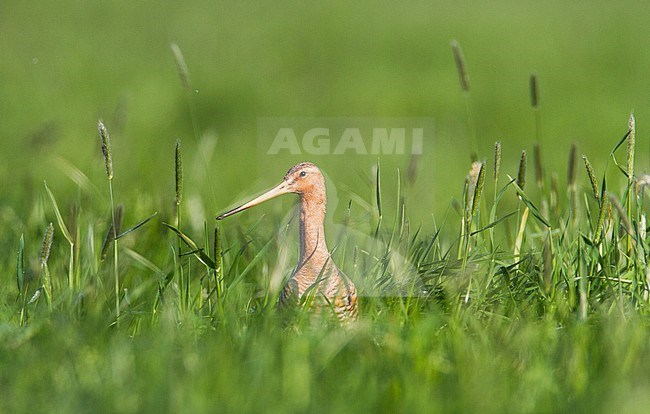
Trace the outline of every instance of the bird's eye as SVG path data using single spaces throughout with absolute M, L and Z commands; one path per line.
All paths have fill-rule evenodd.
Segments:
M 307 173 L 306 171 L 301 171 L 299 175 L 301 176 L 299 177 L 304 177 L 308 174 Z

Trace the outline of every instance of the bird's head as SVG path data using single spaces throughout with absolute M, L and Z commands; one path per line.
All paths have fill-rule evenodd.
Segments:
M 257 205 L 283 194 L 293 193 L 301 195 L 301 197 L 314 197 L 324 202 L 325 187 L 324 178 L 321 172 L 317 166 L 308 162 L 303 162 L 294 166 L 286 173 L 282 182 L 275 187 L 269 190 L 263 194 L 244 204 L 217 217 L 217 221 Z

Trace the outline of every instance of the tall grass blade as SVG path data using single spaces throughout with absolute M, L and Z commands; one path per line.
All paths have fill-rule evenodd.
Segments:
M 115 240 L 117 240 L 121 238 L 130 233 L 135 231 L 146 224 L 158 214 L 159 213 L 155 212 L 152 215 L 146 218 L 135 225 L 124 231 L 115 236 Z
M 606 215 L 608 201 L 606 185 L 606 180 L 607 179 L 603 178 L 602 185 L 600 201 L 599 205 L 600 205 L 598 218 L 594 236 L 594 244 L 598 245 L 600 243 Z
M 21 234 L 18 245 L 16 269 L 16 279 L 18 291 L 18 299 L 20 302 L 21 307 L 20 316 L 20 326 L 24 326 L 28 316 L 26 304 L 27 300 L 27 283 L 25 279 L 24 254 L 24 234 Z
M 75 252 L 75 246 L 76 238 L 73 238 L 64 221 L 55 198 L 53 194 L 45 182 L 44 181 L 45 188 L 54 210 L 58 225 L 65 238 L 69 244 L 70 254 L 68 266 L 68 279 L 70 291 L 72 291 L 77 284 L 77 276 L 75 270 L 75 263 L 78 263 L 78 256 Z M 78 227 L 76 234 L 79 234 Z
M 543 262 L 543 274 L 542 272 L 543 279 L 543 285 L 545 293 L 547 294 L 551 293 L 552 285 L 552 281 L 554 272 L 553 261 L 553 257 L 551 241 L 551 234 L 550 232 L 544 243 L 544 247 L 542 252 Z
M 518 211 L 513 211 L 499 218 L 485 226 L 469 234 L 472 236 L 477 234 L 494 227 L 500 223 L 513 216 L 518 213 L 516 212 Z
M 111 245 L 117 238 L 117 234 L 121 232 L 121 228 L 123 219 L 123 205 L 118 205 L 115 211 L 111 216 L 111 220 L 101 249 L 101 253 L 100 257 L 103 262 L 107 254 L 108 250 Z
M 18 291 L 19 295 L 23 295 L 24 290 L 25 286 L 25 279 L 24 256 L 24 234 L 21 234 L 19 241 L 17 254 L 16 277 Z
M 233 287 L 240 283 L 243 279 L 257 264 L 262 258 L 264 258 L 267 252 L 274 241 L 274 238 L 270 238 L 265 244 L 259 251 L 250 261 L 241 273 L 230 283 L 229 287 Z
M 376 203 L 380 220 L 381 220 L 382 214 L 381 191 L 381 175 L 380 170 L 381 170 L 379 161 L 378 159 L 376 166 L 376 181 L 375 179 L 376 189 L 375 193 L 376 199 Z
M 62 233 L 66 239 L 70 244 L 74 244 L 74 241 L 64 221 L 61 213 L 59 209 L 58 204 L 53 194 L 49 188 L 46 182 L 44 182 L 45 188 L 48 195 L 51 201 L 57 221 L 59 227 Z
M 529 207 L 526 207 L 522 213 L 516 238 L 515 240 L 513 256 L 513 261 L 515 265 L 515 268 L 518 268 L 519 259 L 521 250 L 523 243 L 527 221 L 530 211 L 531 211 Z
M 630 220 L 623 206 L 617 197 L 613 193 L 608 195 L 609 202 L 619 216 L 621 225 L 627 234 L 633 235 L 633 229 L 630 223 Z
M 54 164 L 73 182 L 80 188 L 88 194 L 91 194 L 98 197 L 102 197 L 99 190 L 81 170 L 66 159 L 60 156 L 54 156 Z
M 538 209 L 521 188 L 516 182 L 514 187 L 518 195 L 521 200 L 526 206 L 537 220 L 545 226 L 545 227 L 550 228 L 551 226 L 547 219 L 542 215 Z
M 631 114 L 628 121 L 627 155 L 627 174 L 628 178 L 627 199 L 627 217 L 632 217 L 633 211 L 633 206 L 635 198 L 634 193 L 634 184 L 635 180 L 634 175 L 635 151 L 635 137 L 636 133 L 635 129 L 635 119 L 633 114 Z M 632 238 L 632 230 L 630 227 L 626 227 L 628 232 L 627 237 L 627 248 L 628 252 L 631 252 L 633 239 Z
M 112 181 L 114 176 L 113 171 L 112 153 L 109 133 L 101 120 L 98 120 L 98 130 L 101 143 L 102 153 L 104 158 L 106 174 L 108 179 L 110 206 L 112 217 L 113 236 L 117 236 L 118 230 L 115 212 L 115 205 Z M 119 267 L 119 256 L 117 242 L 114 238 L 113 249 L 113 256 L 114 260 L 113 267 L 115 303 L 116 325 L 119 326 L 120 322 L 120 290 Z
M 124 253 L 125 253 L 135 261 L 151 271 L 156 274 L 160 275 L 164 275 L 164 271 L 150 260 L 139 253 L 131 249 L 127 248 L 123 248 Z
M 162 224 L 171 230 L 190 248 L 190 252 L 202 263 L 212 269 L 216 269 L 215 261 L 206 254 L 203 249 L 199 248 L 195 242 L 188 236 L 175 227 L 167 223 Z
M 635 152 L 635 119 L 632 113 L 629 118 L 628 124 L 627 147 L 627 170 L 628 180 L 631 186 L 634 180 L 634 174 Z
M 223 293 L 223 252 L 221 230 L 219 223 L 215 226 L 214 235 L 214 250 L 213 254 L 215 265 L 214 269 L 215 285 L 217 289 L 218 297 L 222 297 Z

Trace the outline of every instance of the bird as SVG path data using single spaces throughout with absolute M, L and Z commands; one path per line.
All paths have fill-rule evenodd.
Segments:
M 330 308 L 341 323 L 355 321 L 358 316 L 358 302 L 355 284 L 340 270 L 332 260 L 330 252 L 327 246 L 324 231 L 324 221 L 327 203 L 325 181 L 323 174 L 317 166 L 310 162 L 301 162 L 290 169 L 285 175 L 281 183 L 255 198 L 233 209 L 218 216 L 218 221 L 281 195 L 293 193 L 299 195 L 299 232 L 300 248 L 298 262 L 291 276 L 281 291 L 278 300 L 278 308 L 285 309 L 296 305 L 305 294 L 315 294 L 311 303 L 318 314 L 322 313 L 322 308 Z

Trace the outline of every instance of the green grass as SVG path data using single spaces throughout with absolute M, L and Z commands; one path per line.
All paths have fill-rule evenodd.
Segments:
M 554 195 L 560 204 L 544 214 L 514 181 L 508 181 L 496 193 L 495 202 L 468 197 L 460 215 L 450 214 L 433 235 L 411 226 L 407 216 L 378 209 L 376 226 L 341 227 L 333 257 L 357 283 L 362 300 L 361 319 L 350 328 L 310 323 L 309 317 L 287 327 L 275 311 L 276 294 L 269 287 L 281 249 L 295 250 L 295 220 L 270 215 L 251 224 L 225 223 L 219 272 L 209 223 L 204 233 L 185 237 L 185 255 L 178 257 L 176 234 L 147 219 L 118 236 L 121 255 L 101 259 L 100 229 L 112 229 L 113 217 L 80 196 L 67 218 L 61 213 L 54 197 L 42 208 L 59 218 L 54 238 L 70 237 L 71 250 L 63 243 L 55 243 L 48 257 L 51 236 L 46 236 L 40 255 L 40 269 L 31 265 L 35 241 L 16 242 L 18 287 L 7 278 L 2 329 L 2 411 L 21 411 L 35 405 L 61 411 L 92 411 L 98 407 L 111 412 L 167 410 L 280 412 L 311 410 L 459 411 L 524 412 L 613 409 L 623 403 L 630 412 L 641 412 L 650 369 L 648 330 L 647 240 L 640 226 L 644 196 L 634 186 L 621 189 L 622 207 L 608 211 L 607 195 L 596 200 L 587 184 L 577 197 L 585 201 L 573 212 L 568 193 Z M 523 232 L 517 261 L 513 253 L 512 236 L 519 225 Z M 120 276 L 119 298 L 113 288 L 115 262 Z M 627 200 L 633 200 L 632 216 L 624 217 Z M 489 188 L 488 182 L 473 187 L 476 193 Z M 456 227 L 465 229 L 460 238 L 454 237 Z M 37 300 L 32 296 L 51 283 Z M 482 218 L 491 209 L 492 223 Z M 375 192 L 380 199 L 385 184 Z M 628 190 L 637 195 L 622 197 Z
M 414 4 L 398 16 L 384 3 L 371 8 L 336 2 L 318 7 L 261 5 L 257 8 L 208 2 L 163 6 L 63 3 L 54 12 L 17 2 L 0 14 L 0 47 L 9 52 L 0 67 L 0 93 L 8 99 L 0 126 L 0 185 L 6 189 L 0 210 L 4 256 L 0 258 L 0 412 L 518 412 L 645 412 L 650 402 L 650 340 L 646 196 L 637 183 L 648 163 L 645 133 L 647 83 L 639 75 L 648 64 L 647 6 L 598 4 L 590 7 L 496 1 L 489 10 L 473 5 Z M 327 238 L 336 263 L 356 282 L 361 300 L 360 320 L 348 328 L 311 321 L 305 310 L 290 325 L 274 310 L 281 280 L 290 274 L 297 256 L 296 202 L 289 195 L 217 224 L 215 214 L 261 189 L 276 184 L 298 157 L 250 155 L 257 141 L 255 127 L 258 117 L 364 117 L 435 117 L 436 136 L 416 162 L 407 156 L 324 156 L 313 159 L 328 176 Z M 469 93 L 460 91 L 450 43 L 453 38 L 461 43 L 471 85 Z M 112 174 L 108 181 L 96 124 L 101 117 L 111 135 Z M 179 82 L 172 42 L 178 45 L 189 73 Z M 536 72 L 540 107 L 530 108 L 530 73 Z M 627 116 L 633 107 L 638 126 L 634 141 L 629 138 Z M 528 151 L 528 171 L 516 171 L 522 149 Z M 495 178 L 494 141 L 500 141 L 500 172 Z M 476 137 L 480 162 L 469 176 Z M 578 158 L 588 155 L 588 169 Z

